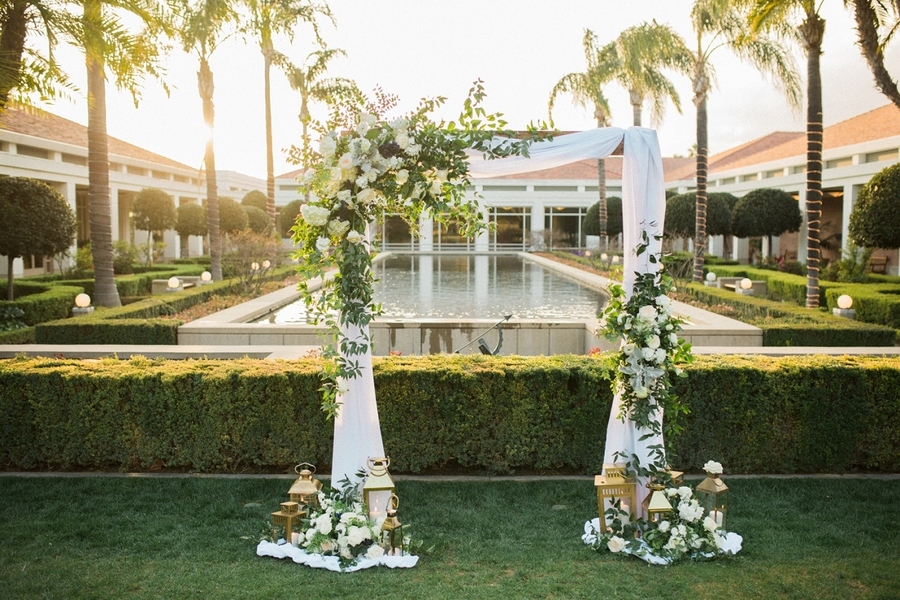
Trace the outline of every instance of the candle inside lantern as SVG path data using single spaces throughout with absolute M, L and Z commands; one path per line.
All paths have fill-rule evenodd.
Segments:
M 299 543 L 300 535 L 298 532 L 292 532 L 291 535 L 291 545 L 294 547 L 298 547 Z

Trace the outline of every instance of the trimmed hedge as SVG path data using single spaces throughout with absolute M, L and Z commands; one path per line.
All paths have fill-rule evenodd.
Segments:
M 23 344 L 31 344 L 35 343 L 35 329 L 33 326 L 7 331 L 0 331 L 0 345 Z
M 689 284 L 685 289 L 697 300 L 709 305 L 724 304 L 737 310 L 745 321 L 750 322 L 763 330 L 763 346 L 894 346 L 896 339 L 896 330 L 884 326 L 835 316 L 824 311 L 807 309 L 791 304 L 757 297 L 740 295 L 725 289 L 707 287 L 701 284 Z
M 76 296 L 84 291 L 82 287 L 61 284 L 55 285 L 23 280 L 14 282 L 14 301 L 0 301 L 0 306 L 13 306 L 20 309 L 25 313 L 21 320 L 27 325 L 34 325 L 42 322 L 69 317 Z M 0 282 L 1 289 L 5 289 L 6 282 Z
M 214 296 L 231 292 L 236 284 L 232 279 L 192 288 L 176 293 L 157 295 L 113 309 L 97 308 L 93 314 L 63 320 L 41 323 L 36 326 L 35 335 L 36 343 L 47 344 L 128 344 L 149 345 L 159 344 L 170 345 L 177 344 L 177 329 L 184 323 L 180 320 L 159 318 L 172 315 L 208 300 Z M 283 267 L 275 271 L 272 278 L 285 278 L 294 271 L 293 267 Z
M 325 473 L 330 462 L 333 427 L 320 410 L 318 360 L 278 361 L 168 361 L 147 359 L 83 361 L 20 358 L 0 362 L 0 469 L 164 469 L 204 471 L 256 471 L 283 468 L 302 460 L 313 462 Z M 570 472 L 593 474 L 601 469 L 606 427 L 612 401 L 606 360 L 573 356 L 531 357 L 432 356 L 383 358 L 374 363 L 384 444 L 395 472 Z M 683 419 L 684 433 L 673 441 L 672 464 L 696 472 L 707 459 L 721 461 L 729 473 L 800 473 L 866 470 L 897 472 L 900 461 L 900 359 L 864 357 L 731 357 L 699 357 L 675 387 L 692 411 Z

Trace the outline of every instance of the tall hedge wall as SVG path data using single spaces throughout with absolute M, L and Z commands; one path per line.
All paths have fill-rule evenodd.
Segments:
M 332 425 L 319 409 L 318 361 L 166 361 L 149 359 L 82 361 L 21 358 L 0 362 L 0 469 L 94 469 L 141 470 L 153 467 L 199 471 L 249 472 L 282 468 L 305 460 L 327 472 L 332 450 Z M 606 361 L 589 357 L 431 357 L 390 357 L 376 361 L 376 387 L 385 446 L 395 472 L 444 472 L 499 473 L 540 471 L 591 474 L 600 470 L 611 399 Z M 706 460 L 720 460 L 729 473 L 796 473 L 865 470 L 897 472 L 900 463 L 900 359 L 843 357 L 700 357 L 676 387 L 692 411 L 684 420 L 684 434 L 672 441 L 672 465 L 696 471 Z

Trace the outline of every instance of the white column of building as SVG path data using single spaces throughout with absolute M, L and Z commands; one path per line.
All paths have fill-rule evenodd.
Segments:
M 489 250 L 490 236 L 491 234 L 486 229 L 476 234 L 474 242 L 474 250 L 477 252 L 485 252 Z M 487 223 L 489 222 L 490 214 L 490 207 L 481 202 L 479 208 L 482 222 Z
M 64 183 L 64 188 L 63 195 L 73 214 L 77 215 L 77 184 L 73 179 Z M 78 236 L 76 232 L 75 239 L 72 240 L 72 244 L 70 246 L 69 256 L 64 259 L 65 263 L 64 267 L 69 268 L 73 266 L 77 252 L 77 240 Z
M 531 242 L 530 244 L 534 250 L 544 250 L 544 223 L 545 219 L 543 203 L 535 200 L 531 206 L 531 226 L 530 230 Z
M 850 242 L 849 229 L 850 217 L 856 202 L 861 186 L 850 183 L 846 183 L 843 187 L 842 218 L 842 222 L 841 231 L 843 232 L 842 241 L 842 249 L 846 251 Z
M 419 229 L 419 250 L 426 252 L 430 252 L 434 250 L 434 222 L 432 216 L 423 214 L 420 218 Z

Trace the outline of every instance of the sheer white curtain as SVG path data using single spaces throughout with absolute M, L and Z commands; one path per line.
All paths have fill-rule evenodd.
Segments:
M 557 137 L 552 141 L 535 144 L 530 149 L 530 158 L 514 157 L 486 161 L 474 156 L 470 161 L 470 173 L 473 178 L 488 178 L 553 168 L 584 159 L 599 159 L 610 155 L 623 142 L 623 234 L 626 251 L 623 263 L 625 290 L 630 294 L 637 273 L 651 272 L 656 268 L 648 259 L 650 254 L 658 253 L 661 245 L 651 237 L 662 232 L 665 209 L 665 196 L 662 163 L 656 131 L 633 127 L 626 130 L 615 128 L 601 128 Z M 332 486 L 345 477 L 353 479 L 357 471 L 366 467 L 368 457 L 384 455 L 369 352 L 359 360 L 362 371 L 360 376 L 349 381 L 350 390 L 339 398 L 341 405 L 335 423 Z M 637 430 L 631 422 L 617 419 L 621 400 L 616 396 L 608 424 L 604 462 L 614 462 L 614 454 L 621 451 L 628 457 L 635 453 L 646 466 L 650 461 L 649 445 L 662 444 L 662 436 L 655 436 L 643 441 L 639 439 L 647 432 Z M 640 241 L 644 229 L 652 239 L 649 250 L 638 258 L 631 252 Z M 641 484 L 638 493 L 640 502 L 647 491 Z

